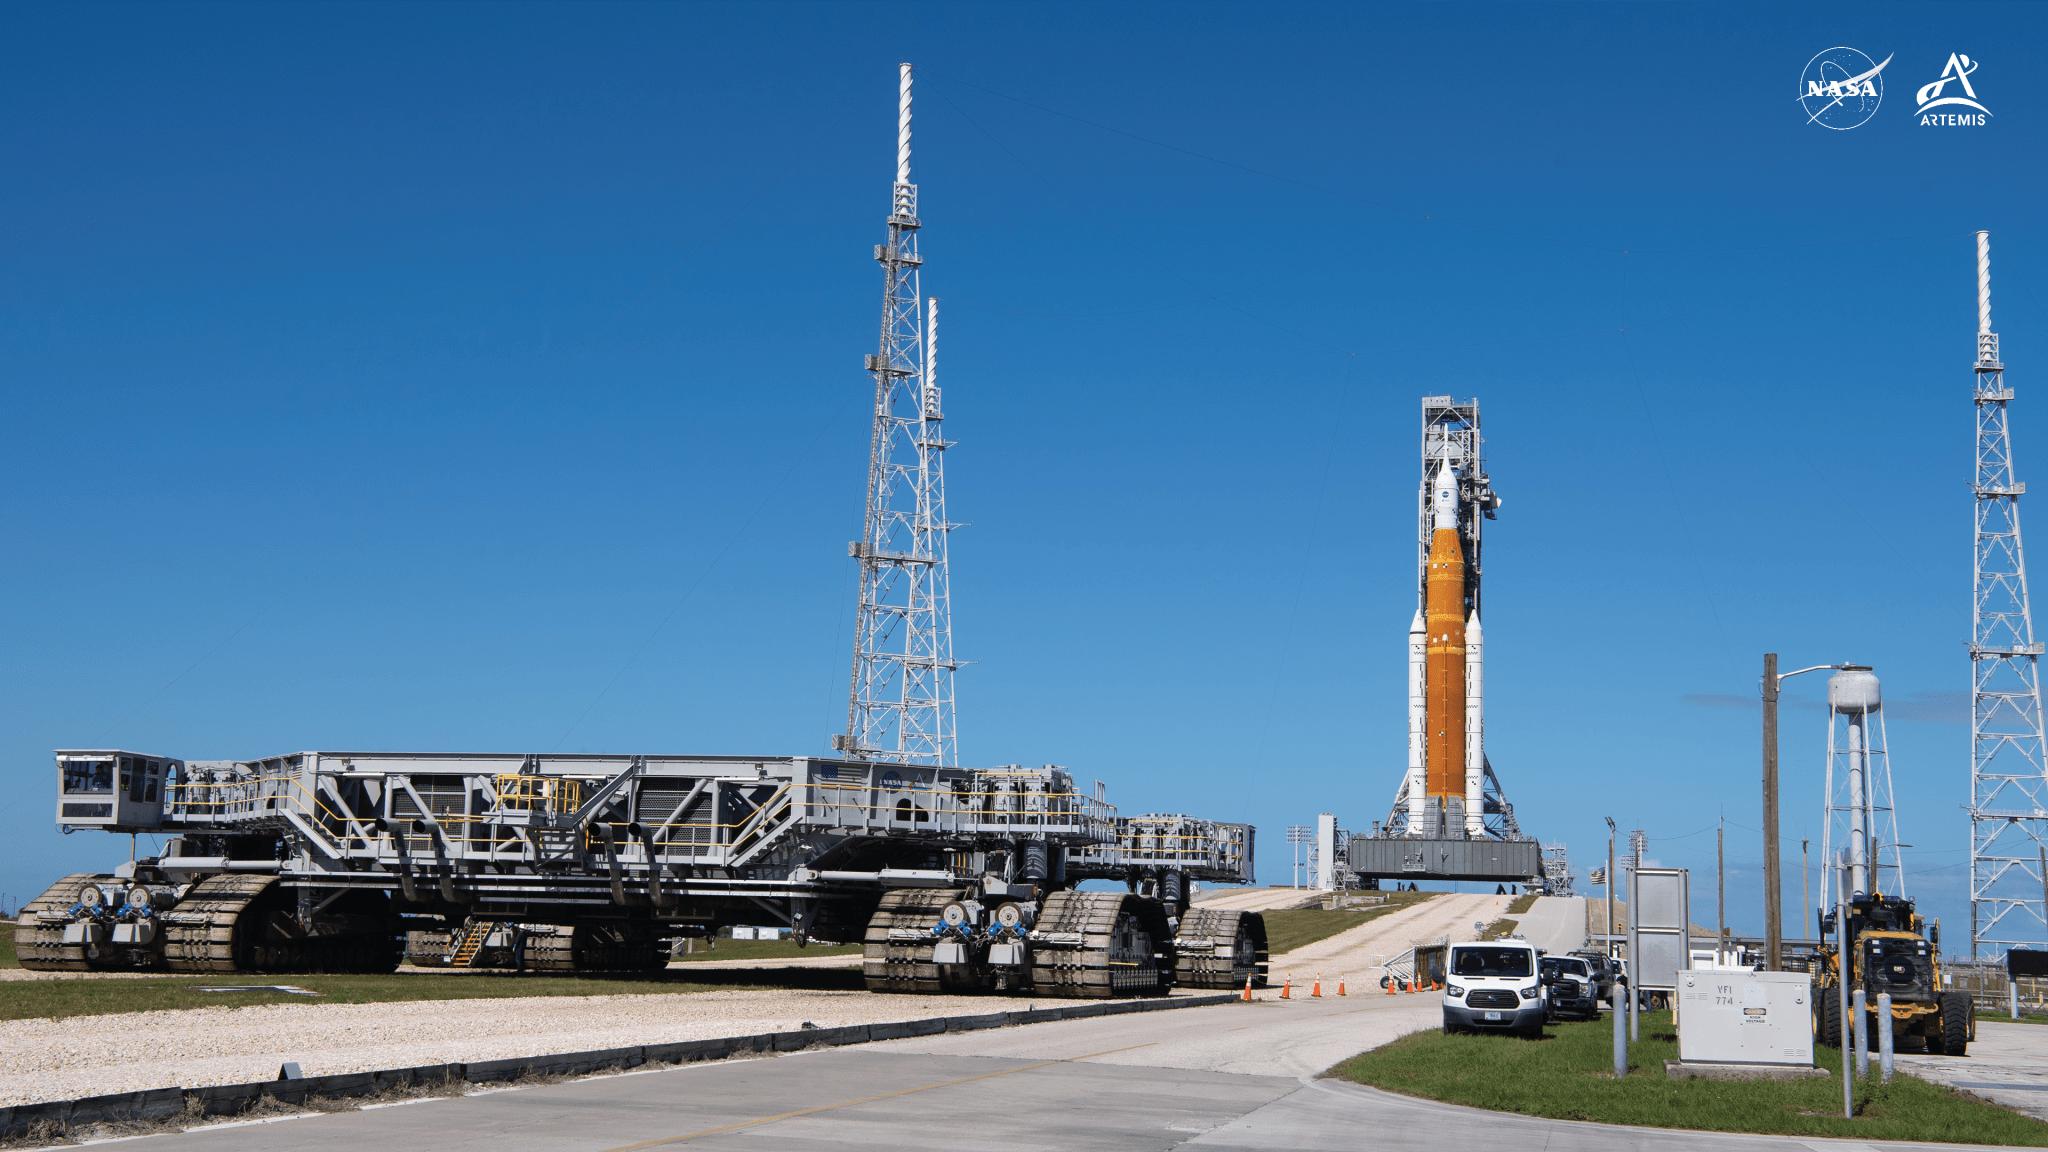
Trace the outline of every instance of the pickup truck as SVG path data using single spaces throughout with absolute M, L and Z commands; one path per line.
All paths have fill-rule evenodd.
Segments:
M 1540 960 L 1541 979 L 1545 989 L 1549 1020 L 1564 1018 L 1595 1019 L 1600 1013 L 1596 976 L 1589 962 L 1580 956 L 1543 956 Z
M 1569 956 L 1585 960 L 1593 972 L 1597 985 L 1596 998 L 1612 1003 L 1612 989 L 1618 975 L 1617 961 L 1598 948 L 1572 951 Z

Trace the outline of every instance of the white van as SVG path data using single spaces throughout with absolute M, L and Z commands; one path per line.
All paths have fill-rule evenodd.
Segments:
M 1506 940 L 1483 943 L 1450 944 L 1443 1001 L 1443 1028 L 1447 1034 L 1463 1031 L 1511 1031 L 1528 1037 L 1541 1035 L 1547 1011 L 1537 949 L 1526 943 Z

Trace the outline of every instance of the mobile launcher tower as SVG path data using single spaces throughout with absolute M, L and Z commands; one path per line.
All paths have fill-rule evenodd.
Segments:
M 1456 402 L 1447 395 L 1422 399 L 1421 478 L 1418 496 L 1418 606 L 1409 629 L 1408 765 L 1387 820 L 1369 835 L 1352 836 L 1348 846 L 1349 870 L 1360 879 L 1492 880 L 1543 885 L 1545 869 L 1541 844 L 1523 834 L 1485 754 L 1482 606 L 1482 526 L 1502 504 L 1485 470 L 1478 401 Z

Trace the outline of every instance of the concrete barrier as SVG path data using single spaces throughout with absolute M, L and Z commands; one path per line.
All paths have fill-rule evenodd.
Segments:
M 468 1063 L 455 1063 L 186 1089 L 178 1087 L 0 1107 L 0 1139 L 30 1134 L 40 1129 L 53 1136 L 90 1123 L 160 1123 L 191 1111 L 202 1116 L 240 1114 L 267 1097 L 283 1104 L 299 1105 L 308 1099 L 343 1099 L 409 1088 L 514 1081 L 534 1076 L 574 1076 L 652 1064 L 682 1064 L 764 1053 L 796 1051 L 815 1046 L 835 1046 L 1111 1015 L 1239 1003 L 1237 992 L 1188 997 L 1066 1004 L 1006 1012 L 779 1032 Z

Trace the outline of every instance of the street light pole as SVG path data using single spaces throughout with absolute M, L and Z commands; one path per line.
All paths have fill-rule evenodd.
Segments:
M 1766 653 L 1764 659 L 1764 675 L 1761 682 L 1763 718 L 1762 779 L 1766 937 L 1766 968 L 1770 971 L 1782 971 L 1783 935 L 1779 841 L 1779 789 L 1778 724 L 1779 690 L 1785 678 L 1823 669 L 1841 669 L 1843 665 L 1835 664 L 1810 667 L 1779 675 L 1777 653 Z
M 1766 925 L 1765 949 L 1766 969 L 1773 972 L 1782 971 L 1783 927 L 1780 891 L 1779 825 L 1778 702 L 1780 680 L 1777 673 L 1777 653 L 1767 653 L 1764 657 L 1764 671 L 1762 693 L 1763 719 L 1762 773 L 1765 907 Z
M 1605 932 L 1607 936 L 1606 949 L 1611 960 L 1616 957 L 1615 940 L 1616 833 L 1618 829 L 1612 817 L 1606 817 L 1606 822 L 1610 830 L 1607 870 L 1605 875 L 1607 914 Z

